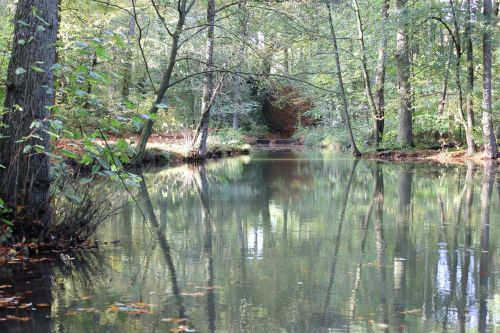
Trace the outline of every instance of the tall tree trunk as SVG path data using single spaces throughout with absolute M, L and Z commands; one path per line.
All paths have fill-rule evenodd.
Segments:
M 201 108 L 201 116 L 199 125 L 193 141 L 192 150 L 193 155 L 200 158 L 204 158 L 207 151 L 207 144 L 208 130 L 210 118 L 210 113 L 212 102 L 214 89 L 213 82 L 213 61 L 214 39 L 215 6 L 215 0 L 208 0 L 207 9 L 207 34 L 205 60 L 205 70 L 203 82 L 203 88 Z
M 382 6 L 382 12 L 381 31 L 382 35 L 379 44 L 377 67 L 375 79 L 375 101 L 377 114 L 376 115 L 376 128 L 377 132 L 376 134 L 377 144 L 381 142 L 383 138 L 385 119 L 385 102 L 384 91 L 385 85 L 386 49 L 387 41 L 386 30 L 386 26 L 388 18 L 389 0 L 384 0 Z
M 157 91 L 155 100 L 149 111 L 150 114 L 156 114 L 159 109 L 159 105 L 163 103 L 166 94 L 170 86 L 170 82 L 174 69 L 179 48 L 179 41 L 184 25 L 186 17 L 196 0 L 192 0 L 188 5 L 187 0 L 178 0 L 178 21 L 175 30 L 172 35 L 172 42 L 167 67 L 163 74 L 162 81 L 159 90 Z M 139 141 L 135 148 L 135 155 L 130 164 L 139 164 L 142 160 L 144 156 L 146 146 L 149 138 L 152 133 L 153 119 L 147 119 L 144 124 Z
M 2 120 L 7 126 L 3 128 L 0 137 L 0 164 L 6 168 L 0 168 L 1 196 L 9 206 L 15 207 L 16 218 L 29 219 L 32 223 L 41 222 L 41 226 L 47 226 L 51 221 L 51 211 L 48 203 L 50 183 L 48 157 L 50 136 L 45 131 L 49 129 L 50 108 L 54 102 L 53 83 L 54 79 L 52 69 L 56 55 L 56 45 L 58 26 L 58 0 L 20 0 L 17 5 L 15 17 L 15 26 L 12 56 L 9 64 L 7 78 L 7 88 L 5 100 L 5 114 Z M 42 151 L 34 151 L 34 146 L 43 147 Z
M 456 74 L 456 81 L 458 92 L 460 118 L 465 130 L 467 146 L 468 146 L 467 150 L 469 154 L 473 154 L 475 147 L 472 130 L 473 130 L 472 118 L 470 118 L 467 109 L 467 114 L 464 114 L 463 92 L 462 85 L 461 72 L 462 44 L 460 36 L 460 32 L 459 21 L 458 23 L 455 7 L 454 0 L 449 0 L 454 27 L 454 41 L 456 56 L 455 70 Z M 469 50 L 467 50 L 468 72 L 469 70 Z M 467 42 L 469 41 L 469 36 L 466 36 Z M 470 85 L 469 78 L 468 76 L 468 85 Z M 466 35 L 467 33 L 467 24 L 466 26 Z M 470 27 L 470 22 L 467 23 Z M 470 51 L 472 55 L 472 49 Z M 472 48 L 472 43 L 470 47 Z M 470 100 L 471 104 L 472 100 Z
M 474 64 L 473 53 L 472 30 L 471 0 L 465 0 L 466 20 L 465 32 L 466 44 L 467 70 L 466 108 L 466 132 L 470 134 L 466 136 L 467 142 L 467 154 L 472 155 L 476 152 L 475 143 L 473 139 L 474 114 L 473 103 L 474 77 Z
M 396 59 L 398 82 L 399 87 L 398 90 L 400 102 L 399 111 L 398 142 L 404 146 L 414 146 L 413 133 L 411 95 L 410 72 L 410 63 L 408 45 L 408 35 L 406 27 L 406 20 L 407 0 L 396 0 L 396 8 L 398 21 L 396 45 L 397 49 L 396 54 Z
M 330 0 L 326 0 L 326 4 L 328 9 L 329 21 L 331 35 L 334 52 L 337 73 L 337 77 L 339 82 L 339 86 L 342 103 L 342 109 L 344 114 L 344 118 L 347 132 L 350 140 L 352 152 L 353 156 L 357 158 L 361 157 L 361 154 L 356 145 L 351 126 L 350 119 L 348 111 L 348 106 L 343 80 L 340 62 L 340 59 L 337 41 L 335 30 L 333 23 L 332 11 L 331 7 Z
M 240 36 L 241 40 L 238 52 L 239 52 L 238 56 L 238 65 L 236 69 L 237 72 L 241 72 L 243 67 L 245 57 L 246 45 L 246 40 L 248 24 L 248 14 L 246 6 L 246 0 L 239 0 L 240 20 L 240 30 L 241 28 Z M 239 111 L 242 107 L 242 96 L 241 98 L 242 90 L 242 81 L 240 75 L 236 75 L 234 85 L 235 83 L 235 98 L 238 109 L 233 113 L 233 117 L 232 124 L 233 129 L 238 129 L 240 126 L 240 116 Z
M 485 158 L 494 159 L 498 157 L 498 148 L 493 126 L 492 107 L 492 33 L 491 31 L 493 27 L 492 24 L 493 19 L 492 12 L 492 0 L 484 0 L 483 5 L 483 14 L 485 18 L 485 29 L 483 33 L 483 83 L 482 124 L 483 130 L 484 152 Z
M 378 143 L 379 141 L 379 133 L 377 123 L 378 125 L 377 116 L 378 112 L 373 93 L 368 68 L 363 28 L 359 5 L 357 0 L 352 0 L 353 6 L 356 16 L 357 22 L 358 36 L 360 44 L 361 50 L 361 58 L 363 75 L 365 87 L 365 93 L 371 110 L 372 110 L 374 122 L 373 126 L 373 131 L 375 142 Z
M 127 33 L 127 41 L 125 58 L 125 62 L 123 72 L 122 98 L 125 102 L 129 99 L 131 80 L 132 82 L 132 67 L 133 69 L 132 60 L 132 50 L 131 46 L 132 38 L 135 32 L 135 18 L 131 16 Z

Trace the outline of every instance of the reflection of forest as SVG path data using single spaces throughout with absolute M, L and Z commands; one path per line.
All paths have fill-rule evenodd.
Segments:
M 53 331 L 83 331 L 82 327 L 96 327 L 100 330 L 131 332 L 141 331 L 158 332 L 185 325 L 200 332 L 227 331 L 231 332 L 356 331 L 410 332 L 431 331 L 487 331 L 492 327 L 498 328 L 498 264 L 496 258 L 500 229 L 490 222 L 500 218 L 499 200 L 491 200 L 495 195 L 495 169 L 449 168 L 405 164 L 397 165 L 329 159 L 318 153 L 302 154 L 279 153 L 271 159 L 263 153 L 204 165 L 145 172 L 142 184 L 135 197 L 140 206 L 130 204 L 101 231 L 100 242 L 121 239 L 120 245 L 106 248 L 106 264 L 93 282 L 83 287 L 81 279 L 54 278 L 52 295 Z M 152 315 L 134 316 L 106 311 L 115 302 L 155 304 Z M 104 309 L 101 313 L 65 315 L 79 307 Z M 123 204 L 127 199 L 125 193 L 114 192 L 115 199 Z M 179 323 L 169 322 L 166 318 L 189 318 Z

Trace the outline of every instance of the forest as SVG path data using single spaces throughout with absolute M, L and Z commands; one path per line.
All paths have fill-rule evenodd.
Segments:
M 57 318 L 57 324 L 24 315 L 16 294 L 8 291 L 15 283 L 0 277 L 0 331 L 2 322 L 33 322 L 35 332 L 64 331 L 65 325 L 78 333 L 90 325 L 81 314 L 96 315 L 105 303 L 107 312 L 131 315 L 170 315 L 153 328 L 146 320 L 134 318 L 137 331 L 158 331 L 165 323 L 172 332 L 199 330 L 232 332 L 353 331 L 438 331 L 438 325 L 465 333 L 497 328 L 500 309 L 495 282 L 500 279 L 494 258 L 500 229 L 492 223 L 500 210 L 492 198 L 500 187 L 498 174 L 500 123 L 500 0 L 322 0 L 284 1 L 242 0 L 0 0 L 0 272 L 7 277 L 21 275 L 19 268 L 5 269 L 11 264 L 35 265 L 34 277 L 58 279 L 89 295 L 71 295 L 47 281 L 35 297 Z M 140 295 L 121 300 L 88 285 L 91 275 L 108 274 L 124 280 L 110 266 L 136 281 L 144 273 Z M 166 304 L 175 303 L 179 313 L 172 314 L 169 306 L 158 312 L 151 305 L 165 300 L 143 301 L 143 292 L 158 292 L 148 273 L 150 256 L 170 282 L 160 288 L 172 290 Z M 315 281 L 328 281 L 326 301 L 321 311 L 316 308 Z M 123 256 L 100 266 L 102 246 L 119 247 Z M 370 318 L 377 310 L 368 286 L 386 289 L 387 295 L 376 295 L 382 306 L 379 318 Z M 247 271 L 276 294 L 268 300 L 257 286 L 247 282 Z M 284 274 L 298 279 L 284 281 L 297 297 L 289 300 L 276 277 Z M 206 298 L 207 323 L 196 307 L 196 299 Z M 331 292 L 341 281 L 352 284 L 352 291 Z M 107 331 L 113 324 L 102 316 L 96 331 Z M 55 254 L 58 264 L 36 267 L 50 258 L 43 253 Z M 411 283 L 417 290 L 426 292 L 421 298 L 409 295 Z M 296 313 L 287 316 L 278 303 L 279 299 Z M 225 303 L 241 308 L 239 313 L 225 312 Z M 317 259 L 325 264 L 315 272 L 309 262 Z M 228 278 L 215 284 L 217 268 Z M 205 287 L 182 293 L 190 283 Z M 68 297 L 79 298 L 82 304 L 75 309 Z M 338 253 L 357 252 L 351 267 L 347 255 Z M 60 319 L 73 311 L 78 319 Z M 91 252 L 90 263 L 81 258 Z M 276 253 L 284 262 L 270 259 Z M 421 315 L 421 322 L 407 318 Z M 223 258 L 232 261 L 225 268 Z M 8 326 L 15 333 L 20 326 Z

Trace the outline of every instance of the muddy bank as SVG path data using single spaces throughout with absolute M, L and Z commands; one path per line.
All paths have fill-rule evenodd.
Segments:
M 472 156 L 467 155 L 465 150 L 448 151 L 424 149 L 419 150 L 391 150 L 367 153 L 363 154 L 363 159 L 380 161 L 382 162 L 386 161 L 395 162 L 401 161 L 402 162 L 435 162 L 443 164 L 455 164 L 464 165 L 468 163 L 483 164 L 489 160 L 485 159 L 482 153 L 479 153 Z M 493 161 L 499 163 L 499 159 Z

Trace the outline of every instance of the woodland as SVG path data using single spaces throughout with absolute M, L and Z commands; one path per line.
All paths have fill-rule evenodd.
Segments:
M 209 157 L 249 152 L 249 144 L 263 138 L 294 139 L 302 145 L 349 152 L 356 158 L 380 152 L 403 151 L 411 152 L 423 149 L 460 151 L 465 158 L 498 159 L 497 135 L 500 131 L 500 113 L 498 68 L 500 64 L 498 0 L 327 0 L 323 1 L 121 0 L 0 0 L 0 75 L 1 130 L 0 145 L 0 211 L 4 238 L 25 234 L 51 243 L 60 236 L 69 242 L 83 241 L 110 212 L 107 203 L 88 202 L 90 184 L 96 179 L 109 178 L 126 186 L 138 186 L 139 180 L 129 167 L 153 162 L 201 161 Z M 75 209 L 78 219 L 61 216 L 64 205 L 83 206 L 87 209 Z M 74 175 L 81 172 L 83 176 L 75 187 Z M 70 236 L 72 228 L 82 231 Z

